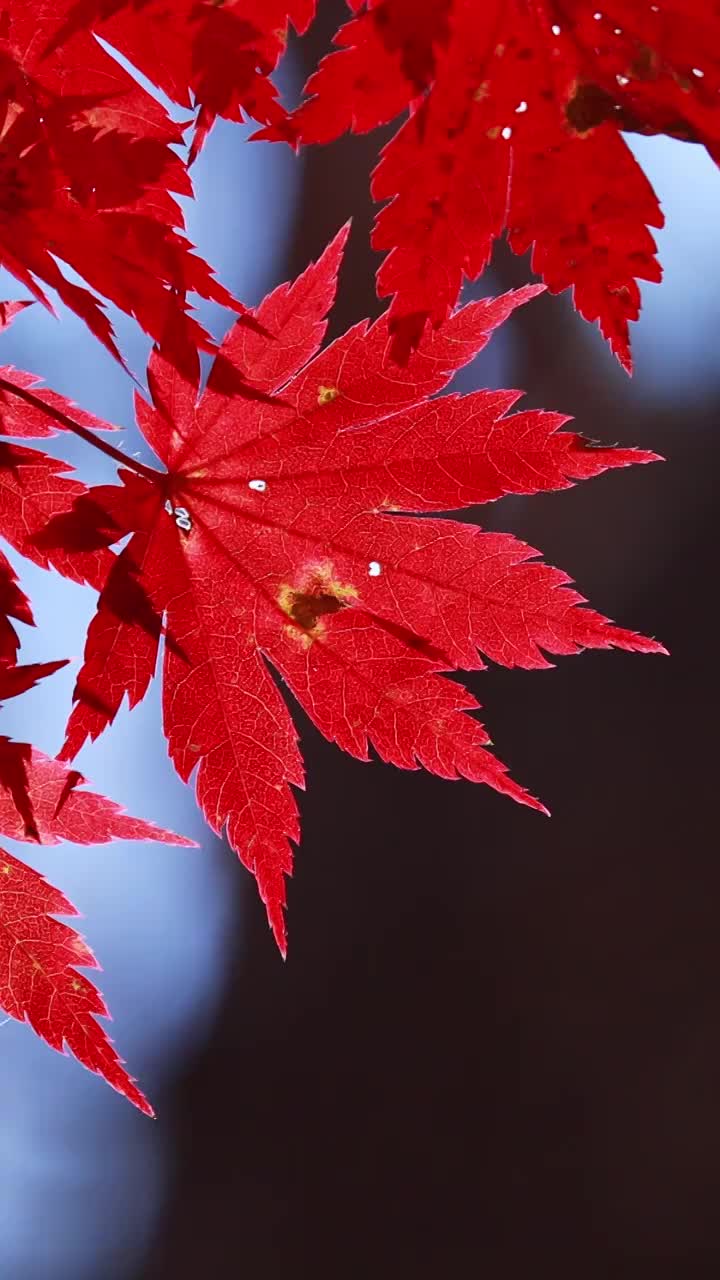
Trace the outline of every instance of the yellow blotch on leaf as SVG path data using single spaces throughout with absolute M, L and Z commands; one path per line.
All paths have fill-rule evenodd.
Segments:
M 319 385 L 318 390 L 317 402 L 320 407 L 333 402 L 338 397 L 340 393 L 338 388 L 334 386 Z
M 335 613 L 358 598 L 359 594 L 355 585 L 340 582 L 335 575 L 334 568 L 330 562 L 309 567 L 301 573 L 298 585 L 282 584 L 278 594 L 278 603 L 294 624 L 285 628 L 290 635 L 307 645 L 322 632 L 321 617 Z

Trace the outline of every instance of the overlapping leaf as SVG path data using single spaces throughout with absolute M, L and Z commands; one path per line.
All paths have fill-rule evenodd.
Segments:
M 15 697 L 33 687 L 36 683 L 65 665 L 67 660 L 19 665 L 17 659 L 20 642 L 13 621 L 34 625 L 30 603 L 19 585 L 16 573 L 4 553 L 0 550 L 0 705 L 7 698 Z M 0 734 L 0 784 L 11 798 L 27 839 L 40 839 L 32 804 L 28 771 L 32 749 L 28 744 L 13 741 Z M 17 506 L 8 501 L 0 464 L 0 503 L 7 513 L 11 510 L 10 521 L 1 522 L 16 526 L 23 523 L 22 498 Z M 6 303 L 0 305 L 0 316 L 6 325 L 26 303 Z M 17 472 L 11 484 L 17 484 Z M 0 459 L 4 447 L 0 443 Z M 38 433 L 44 432 L 38 423 Z M 0 407 L 0 429 L 2 415 Z M 72 572 L 78 573 L 74 565 Z
M 0 1007 L 12 1017 L 29 1022 L 35 1032 L 59 1052 L 66 1046 L 83 1065 L 97 1073 L 147 1115 L 153 1115 L 153 1109 L 125 1069 L 97 1016 L 108 1016 L 108 1011 L 98 990 L 76 966 L 98 968 L 91 949 L 74 929 L 54 918 L 57 914 L 74 916 L 78 914 L 72 904 L 40 874 L 0 848 Z
M 148 1115 L 152 1108 L 127 1073 L 106 1033 L 93 1015 L 108 1015 L 99 991 L 74 966 L 98 966 L 90 950 L 76 932 L 51 917 L 56 913 L 75 915 L 77 910 L 36 872 L 0 848 L 0 1008 L 13 1017 L 29 1021 L 35 1031 L 58 1051 L 66 1046 L 87 1068 L 98 1073 Z M 119 806 L 102 796 L 79 789 L 84 780 L 77 771 L 34 750 L 29 744 L 0 736 L 0 833 L 13 839 L 53 845 L 64 839 L 86 844 L 118 839 L 157 840 L 180 844 L 193 843 L 125 813 Z M 0 702 L 23 693 L 65 664 L 65 660 L 16 665 L 18 641 L 8 617 L 32 624 L 30 606 L 7 559 L 0 554 Z
M 52 50 L 71 48 L 92 26 L 179 104 L 198 107 L 193 156 L 218 114 L 237 120 L 246 114 L 265 126 L 257 136 L 300 143 L 329 142 L 347 129 L 365 133 L 409 110 L 409 118 L 384 152 L 371 184 L 375 199 L 390 202 L 378 219 L 372 243 L 389 253 L 378 274 L 378 294 L 390 297 L 394 356 L 404 362 L 428 320 L 438 325 L 456 304 L 463 278 L 476 278 L 488 264 L 494 241 L 505 230 L 516 253 L 533 248 L 532 264 L 554 292 L 572 287 L 576 307 L 586 319 L 597 322 L 623 365 L 631 368 L 628 323 L 640 314 L 639 280 L 661 279 L 651 229 L 664 223 L 658 200 L 620 133 L 660 133 L 705 145 L 716 160 L 720 155 L 720 20 L 714 0 L 668 0 L 639 5 L 623 0 L 536 0 L 349 0 L 355 16 L 334 38 L 339 50 L 325 58 L 306 84 L 308 100 L 288 119 L 269 77 L 284 49 L 288 21 L 301 33 L 312 21 L 316 0 L 127 0 L 52 0 Z
M 587 320 L 597 321 L 620 361 L 630 369 L 628 322 L 637 318 L 641 302 L 637 281 L 661 279 L 650 229 L 664 223 L 658 200 L 621 135 L 622 129 L 704 143 L 715 159 L 720 158 L 720 14 L 712 0 L 659 0 L 656 4 L 587 0 L 370 0 L 350 5 L 359 15 L 337 33 L 339 51 L 327 57 L 305 87 L 311 96 L 289 123 L 272 126 L 258 136 L 325 143 L 349 128 L 361 133 L 387 123 L 409 106 L 411 116 L 384 151 L 371 185 L 375 199 L 392 202 L 379 216 L 373 238 L 374 247 L 390 251 L 377 276 L 380 296 L 392 296 L 391 319 L 395 354 L 402 360 L 417 342 L 427 319 L 438 325 L 455 305 L 463 277 L 474 278 L 487 266 L 495 239 L 506 229 L 511 247 L 519 254 L 533 248 L 532 264 L 553 292 L 573 287 L 575 306 Z
M 49 758 L 32 748 L 29 769 L 30 793 L 38 829 L 37 841 L 44 845 L 54 845 L 63 840 L 81 844 L 98 844 L 116 840 L 150 840 L 192 847 L 194 842 L 165 830 L 148 821 L 130 816 L 115 802 L 97 793 L 80 789 L 78 784 L 84 781 L 80 775 L 60 761 Z M 0 834 L 16 840 L 29 839 L 9 798 L 0 791 Z
M 98 967 L 91 951 L 75 931 L 52 917 L 56 914 L 77 915 L 76 909 L 35 871 L 0 848 L 0 1008 L 13 1017 L 27 1022 L 54 1048 L 60 1051 L 66 1046 L 87 1068 L 98 1073 L 146 1114 L 152 1114 L 151 1107 L 128 1074 L 96 1015 L 108 1016 L 101 994 L 75 966 Z M 151 840 L 188 845 L 194 843 L 125 813 L 118 805 L 98 794 L 81 790 L 82 774 L 24 744 L 0 735 L 0 833 L 13 839 L 51 845 L 63 839 L 85 844 L 107 842 L 114 839 Z M 64 665 L 66 660 L 16 665 L 18 640 L 9 618 L 32 624 L 31 608 L 7 559 L 0 552 L 0 702 L 23 693 Z
M 99 967 L 90 949 L 77 932 L 53 916 L 78 914 L 72 904 L 37 872 L 0 849 L 0 1007 L 13 1017 L 27 1022 L 55 1050 L 66 1048 L 86 1067 L 96 1073 L 148 1115 L 153 1110 L 125 1069 L 97 1016 L 109 1016 L 99 991 L 77 967 Z M 84 779 L 76 772 L 31 750 L 28 761 L 30 795 L 38 829 L 34 837 L 29 837 L 11 797 L 0 786 L 0 832 L 16 840 L 37 839 L 43 844 L 56 844 L 61 838 L 80 843 L 102 843 L 116 838 L 150 840 L 187 845 L 192 842 L 125 814 L 119 806 L 99 795 L 78 788 Z
M 192 155 L 196 154 L 217 115 L 242 121 L 244 114 L 270 125 L 286 117 L 270 77 L 286 47 L 288 22 L 300 33 L 306 30 L 315 14 L 316 0 L 226 0 L 221 4 L 211 0 L 74 0 L 52 43 L 61 46 L 72 35 L 93 26 L 168 96 L 183 107 L 198 107 Z
M 171 757 L 185 780 L 196 770 L 197 797 L 211 826 L 221 829 L 255 875 L 279 944 L 284 949 L 284 876 L 291 868 L 290 840 L 298 840 L 297 811 L 289 784 L 302 785 L 303 773 L 292 722 L 267 667 L 281 675 L 323 733 L 352 754 L 367 760 L 370 747 L 396 765 L 481 781 L 533 808 L 542 808 L 491 753 L 472 695 L 439 673 L 459 667 L 482 668 L 484 655 L 507 666 L 544 667 L 552 655 L 613 646 L 644 652 L 663 651 L 656 642 L 620 628 L 587 607 L 565 574 L 538 561 L 538 552 L 511 536 L 416 513 L 465 507 L 513 493 L 560 489 L 611 468 L 654 459 L 635 450 L 597 448 L 562 428 L 564 417 L 535 411 L 509 414 L 518 393 L 493 391 L 429 400 L 487 341 L 493 329 L 539 291 L 535 286 L 466 306 L 423 338 L 403 374 L 388 359 L 388 319 L 358 325 L 319 354 L 345 233 L 291 286 L 283 285 L 257 308 L 255 329 L 236 324 L 220 353 L 263 398 L 235 400 L 212 370 L 203 394 L 158 352 L 149 367 L 152 406 L 138 396 L 138 422 L 166 469 L 155 482 L 126 470 L 120 486 L 91 491 L 92 508 L 105 511 L 106 541 L 133 532 L 110 575 L 91 625 L 63 755 L 69 759 L 113 719 L 125 695 L 132 705 L 142 698 L 155 670 L 162 616 L 165 620 L 163 716 Z M 68 539 L 68 519 L 52 520 L 46 535 L 61 547 Z M 75 520 L 82 524 L 87 498 L 76 505 Z
M 116 431 L 116 427 L 81 409 L 66 397 L 39 385 L 41 380 L 34 374 L 16 369 L 12 366 L 0 366 L 0 434 L 14 437 L 37 438 L 50 438 L 57 434 L 58 426 L 63 427 L 63 417 L 72 419 L 74 430 L 78 427 L 87 431 Z
M 5 555 L 0 550 L 0 664 L 12 664 L 16 663 L 19 640 L 11 620 L 12 619 L 32 625 L 32 613 L 29 600 L 19 586 L 16 573 Z
M 77 968 L 98 968 L 94 954 L 75 930 L 53 918 L 57 915 L 78 915 L 76 908 L 41 876 L 4 849 L 0 849 L 0 1008 L 12 1017 L 26 1022 L 58 1052 L 66 1048 L 148 1116 L 153 1110 L 128 1073 L 96 1015 L 109 1016 L 99 991 Z M 23 742 L 15 742 L 0 734 L 0 833 L 16 840 L 55 846 L 61 839 L 83 844 L 104 844 L 111 840 L 154 840 L 176 845 L 193 845 L 192 841 L 125 813 L 121 807 L 95 792 L 82 790 L 83 775 Z M 29 663 L 21 667 L 5 660 L 0 663 L 0 699 L 13 698 L 63 666 L 64 662 Z M 23 622 L 33 621 L 26 601 L 15 587 L 14 574 L 0 561 L 0 576 L 20 598 L 13 601 Z
M 16 815 L 20 820 L 24 837 L 30 840 L 40 841 L 40 834 L 30 789 L 30 778 L 32 759 L 32 748 L 28 743 L 15 741 L 0 734 L 0 788 L 4 788 L 14 807 Z M 0 661 L 0 704 L 9 698 L 18 696 L 36 685 L 38 681 L 45 678 L 67 664 L 65 659 L 51 662 L 17 665 L 14 659 Z M 29 611 L 22 621 L 32 621 Z M 18 637 L 14 637 L 16 646 Z
M 100 589 L 113 562 L 113 555 L 103 547 L 96 549 L 46 547 L 42 537 L 49 519 L 56 513 L 66 510 L 75 498 L 86 492 L 86 486 L 74 478 L 69 464 L 38 451 L 22 446 L 0 441 L 0 534 L 23 555 L 45 568 L 51 565 L 64 576 L 78 582 L 85 582 Z
M 65 1046 L 88 1068 L 98 1073 L 148 1115 L 153 1110 L 127 1072 L 96 1015 L 108 1015 L 101 995 L 76 966 L 98 966 L 90 950 L 75 931 L 53 918 L 54 913 L 77 915 L 75 908 L 38 873 L 0 849 L 0 1007 L 11 1016 L 28 1022 L 53 1048 L 62 1051 Z M 0 833 L 15 839 L 53 845 L 63 838 L 83 843 L 102 843 L 114 838 L 160 840 L 184 844 L 192 843 L 127 814 L 110 800 L 78 788 L 84 780 L 78 772 L 42 755 L 27 744 L 0 735 Z M 51 564 L 76 581 L 88 581 L 100 589 L 115 558 L 102 542 L 53 554 L 41 549 L 39 539 L 52 515 L 85 493 L 85 486 L 66 477 L 67 465 L 36 451 L 0 441 L 0 532 L 19 550 L 45 567 Z M 0 370 L 0 432 L 29 436 L 51 436 L 58 419 L 73 414 L 73 422 L 86 432 L 108 427 L 52 391 L 36 389 L 34 376 L 6 368 Z M 17 665 L 18 638 L 11 620 L 33 624 L 31 607 L 7 558 L 0 551 L 0 702 L 23 693 L 65 664 L 65 660 Z M 6 326 L 27 303 L 0 303 L 0 327 Z
M 101 588 L 114 559 L 103 542 L 69 548 L 73 553 L 43 549 L 42 537 L 49 519 L 57 512 L 65 511 L 87 488 L 73 477 L 69 464 L 38 451 L 0 441 L 0 535 L 25 556 L 45 568 L 52 566 L 71 580 Z M 64 423 L 72 422 L 73 429 L 88 432 L 117 430 L 114 426 L 79 408 L 64 396 L 38 385 L 40 380 L 33 374 L 6 366 L 0 368 L 0 435 L 33 438 L 52 437 Z M 17 586 L 14 571 L 0 552 L 0 660 L 16 660 L 17 640 L 9 624 L 2 624 L 2 615 L 32 624 L 32 617 L 29 602 Z M 0 302 L 0 328 L 5 328 L 29 303 L 23 302 Z
M 171 121 L 163 107 L 84 29 L 75 29 L 58 48 L 51 45 L 70 14 L 72 0 L 42 0 L 35 4 L 5 0 L 0 33 L 0 263 L 20 279 L 40 301 L 47 303 L 44 285 L 55 289 L 64 303 L 81 316 L 113 354 L 118 355 L 111 326 L 97 293 L 133 316 L 146 331 L 158 339 L 173 316 L 187 340 L 210 346 L 206 333 L 188 313 L 184 296 L 189 290 L 241 310 L 182 235 L 183 217 L 174 195 L 192 193 L 185 166 L 170 146 L 183 141 L 182 129 Z M 63 263 L 77 271 L 90 286 L 90 291 L 70 281 L 61 269 Z

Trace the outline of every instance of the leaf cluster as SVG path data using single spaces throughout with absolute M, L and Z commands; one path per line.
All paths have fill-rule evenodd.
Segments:
M 0 368 L 0 533 L 21 556 L 98 592 L 63 744 L 55 761 L 24 744 L 0 737 L 0 831 L 24 841 L 151 839 L 188 843 L 87 790 L 73 762 L 81 748 L 111 726 L 121 706 L 140 703 L 160 667 L 164 730 L 176 772 L 194 785 L 200 809 L 255 876 L 277 944 L 285 955 L 285 885 L 300 832 L 295 790 L 304 785 L 303 762 L 283 686 L 291 691 L 323 734 L 355 757 L 484 783 L 533 810 L 546 811 L 495 756 L 474 697 L 450 675 L 494 663 L 537 670 L 590 647 L 662 654 L 663 646 L 593 611 L 566 575 L 517 538 L 447 516 L 503 497 L 560 490 L 608 470 L 658 460 L 652 453 L 588 442 L 559 413 L 518 409 L 515 390 L 439 395 L 513 311 L 544 292 L 571 289 L 577 312 L 597 325 L 626 369 L 631 368 L 628 324 L 640 314 L 639 280 L 661 279 L 651 229 L 663 225 L 660 207 L 623 134 L 665 134 L 720 154 L 720 17 L 710 0 L 607 1 L 601 9 L 582 0 L 356 0 L 295 110 L 286 109 L 272 80 L 291 31 L 302 36 L 316 16 L 313 0 L 8 0 L 0 10 L 0 262 L 24 284 L 32 299 L 0 305 L 0 327 L 13 321 L 32 300 L 51 308 L 51 290 L 123 364 L 105 304 L 119 306 L 154 340 L 145 396 L 136 395 L 137 424 L 157 460 L 152 467 L 129 459 L 112 443 L 112 428 L 16 368 Z M 322 346 L 348 231 L 344 227 L 316 263 L 249 312 L 187 242 L 177 197 L 192 194 L 191 167 L 217 117 L 256 122 L 256 137 L 303 147 L 399 122 L 372 175 L 372 195 L 381 204 L 372 244 L 385 253 L 376 280 L 387 313 Z M 0 853 L 0 1005 L 149 1111 L 96 1017 L 107 1013 L 98 991 L 78 969 L 96 962 L 77 932 L 54 917 L 75 912 L 63 895 L 11 853 Z M 32 624 L 32 608 L 8 559 L 0 552 L 0 699 L 18 696 L 65 661 L 20 664 L 16 623 Z M 481 275 L 501 234 L 543 280 L 500 297 L 457 307 L 463 281 Z M 118 463 L 117 483 L 87 488 L 66 463 L 25 442 L 71 431 Z M 215 344 L 192 313 L 191 294 L 221 303 L 237 315 L 222 343 Z M 127 69 L 130 64 L 192 118 L 179 125 Z M 207 382 L 200 384 L 200 351 L 214 357 Z

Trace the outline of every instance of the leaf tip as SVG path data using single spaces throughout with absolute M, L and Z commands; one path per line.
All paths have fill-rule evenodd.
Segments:
M 624 342 L 621 344 L 613 344 L 612 349 L 619 363 L 629 377 L 633 377 L 634 369 L 633 360 L 630 349 L 629 342 Z
M 156 1113 L 152 1105 L 135 1083 L 129 1075 L 127 1078 L 127 1084 L 117 1090 L 124 1096 L 144 1115 L 151 1119 L 157 1119 Z
M 521 803 L 548 818 L 551 818 L 551 811 L 538 799 L 529 793 L 525 793 Z
M 272 933 L 282 960 L 287 961 L 287 933 L 282 901 L 277 900 L 268 900 L 265 905 L 270 929 Z

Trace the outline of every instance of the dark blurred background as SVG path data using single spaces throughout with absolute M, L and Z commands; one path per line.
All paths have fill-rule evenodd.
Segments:
M 150 1125 L 72 1063 L 63 1063 L 17 1025 L 0 1029 L 3 1096 L 14 1103 L 0 1179 L 5 1280 L 135 1280 L 441 1277 L 716 1277 L 720 1271 L 720 940 L 720 855 L 715 827 L 716 765 L 715 633 L 716 525 L 712 502 L 720 436 L 720 258 L 718 247 L 720 176 L 701 149 L 661 139 L 632 141 L 661 197 L 670 225 L 658 236 L 666 283 L 645 289 L 645 310 L 634 339 L 637 373 L 631 383 L 566 298 L 544 297 L 520 311 L 457 385 L 523 387 L 529 404 L 569 412 L 585 435 L 662 452 L 667 464 L 608 475 L 568 493 L 502 501 L 474 518 L 520 535 L 573 575 L 594 605 L 623 624 L 663 639 L 672 659 L 601 653 L 566 659 L 548 673 L 490 670 L 470 678 L 501 758 L 554 812 L 550 822 L 481 788 L 354 762 L 325 742 L 296 708 L 310 780 L 301 802 L 304 836 L 289 894 L 290 955 L 282 965 L 249 876 L 205 834 L 202 852 L 150 851 L 151 873 L 135 847 L 35 859 L 84 909 L 86 933 L 106 964 L 103 987 L 117 1016 L 113 1035 L 153 1097 L 161 1119 Z M 246 302 L 303 268 L 351 213 L 355 221 L 332 333 L 376 309 L 367 186 L 378 140 L 349 140 L 296 161 L 286 150 L 245 146 L 241 129 L 219 127 L 197 169 L 200 204 L 191 230 L 201 249 Z M 96 783 L 149 817 L 198 834 L 191 798 L 165 771 L 155 705 L 120 719 L 111 745 L 98 745 L 82 764 Z M 38 371 L 97 411 L 130 424 L 130 395 L 120 375 L 64 316 L 60 327 L 43 318 L 7 337 L 4 358 Z M 503 291 L 529 279 L 529 263 L 501 252 L 473 295 Z M 56 750 L 71 683 L 59 675 L 50 748 Z M 291 78 L 327 44 L 322 29 L 296 51 Z M 58 363 L 58 334 L 70 335 L 62 361 Z

